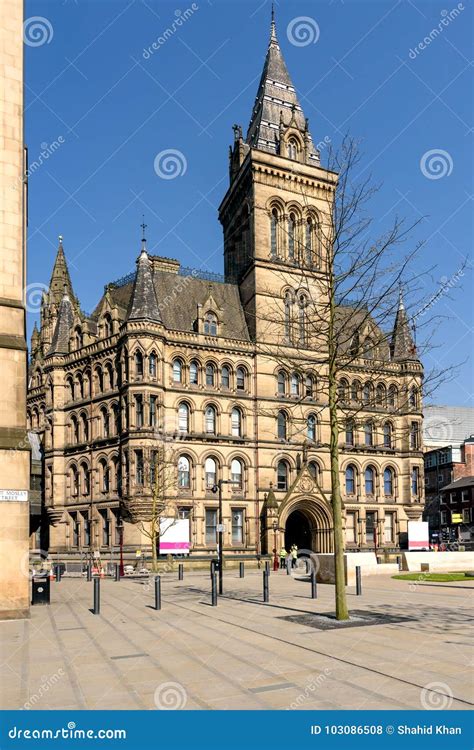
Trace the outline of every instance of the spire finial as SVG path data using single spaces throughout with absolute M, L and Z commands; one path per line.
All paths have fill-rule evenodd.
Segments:
M 62 247 L 63 243 L 63 235 L 61 234 L 58 236 L 59 246 Z
M 271 10 L 271 26 L 270 43 L 278 43 L 278 42 L 276 34 L 275 11 L 274 4 L 272 1 Z
M 141 241 L 142 243 L 146 243 L 146 240 L 145 231 L 147 228 L 147 226 L 144 221 L 144 215 L 142 215 L 142 223 L 140 226 L 142 230 L 142 236 Z

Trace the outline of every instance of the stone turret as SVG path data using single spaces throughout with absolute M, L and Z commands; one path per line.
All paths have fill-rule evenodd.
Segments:
M 153 265 L 148 255 L 144 240 L 142 240 L 143 244 L 141 253 L 137 261 L 137 269 L 131 301 L 128 316 L 128 321 L 133 321 L 146 320 L 161 323 L 161 318 L 153 280 Z
M 416 348 L 413 338 L 403 300 L 402 292 L 400 290 L 398 307 L 391 339 L 390 347 L 391 357 L 394 360 L 418 360 Z

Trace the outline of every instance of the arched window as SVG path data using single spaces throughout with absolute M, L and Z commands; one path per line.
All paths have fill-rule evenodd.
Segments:
M 365 383 L 363 387 L 362 398 L 364 404 L 367 405 L 371 405 L 372 401 L 372 387 L 370 383 Z
M 392 440 L 392 427 L 391 423 L 388 422 L 384 424 L 383 429 L 383 444 L 385 448 L 391 448 L 393 447 Z
M 204 323 L 204 332 L 206 335 L 217 336 L 217 317 L 212 311 L 208 311 L 205 316 Z
M 409 398 L 409 406 L 414 409 L 417 409 L 418 405 L 418 392 L 417 388 L 414 386 L 410 389 Z
M 240 391 L 244 391 L 245 389 L 246 377 L 246 370 L 242 367 L 238 367 L 236 371 L 236 389 Z
M 306 397 L 313 398 L 314 396 L 314 379 L 312 375 L 306 375 L 305 380 L 305 393 Z
M 298 301 L 299 328 L 299 343 L 303 345 L 306 341 L 306 316 L 307 300 L 304 295 L 300 295 Z
M 418 496 L 419 492 L 419 476 L 420 476 L 418 467 L 413 467 L 412 471 L 411 480 L 411 487 L 412 495 L 414 496 Z
M 279 411 L 277 418 L 277 433 L 278 439 L 283 440 L 287 440 L 287 414 L 283 411 Z
M 100 472 L 102 481 L 102 485 L 101 489 L 103 493 L 108 493 L 110 489 L 110 471 L 105 460 L 102 460 L 100 467 Z
M 216 409 L 212 406 L 208 406 L 205 411 L 205 432 L 209 434 L 216 434 Z
M 180 456 L 178 460 L 178 487 L 182 489 L 190 489 L 190 462 L 187 456 Z
M 82 436 L 85 443 L 89 440 L 89 428 L 87 416 L 85 414 L 81 414 L 81 418 Z
M 113 424 L 114 434 L 119 434 L 120 430 L 120 413 L 119 409 L 118 404 L 113 404 L 112 408 L 113 418 Z
M 277 469 L 277 490 L 288 490 L 288 484 L 289 472 L 288 465 L 286 461 L 283 460 L 278 462 Z
M 102 369 L 101 367 L 97 367 L 95 371 L 97 389 L 98 393 L 102 393 L 104 389 L 104 382 Z
M 103 408 L 102 410 L 101 408 L 102 431 L 102 436 L 106 438 L 108 438 L 110 433 L 110 427 L 109 414 L 107 408 Z
M 76 467 L 74 465 L 71 469 L 71 474 L 72 494 L 76 497 L 79 493 L 79 473 Z
M 296 218 L 294 213 L 291 213 L 289 217 L 288 226 L 288 254 L 289 260 L 294 260 L 295 256 L 296 232 Z
M 344 402 L 347 400 L 348 392 L 348 381 L 345 379 L 343 379 L 339 381 L 338 388 L 338 397 L 339 401 Z
M 394 492 L 394 474 L 393 470 L 388 466 L 384 471 L 384 494 L 387 496 L 393 496 Z
M 231 414 L 231 432 L 232 436 L 241 437 L 242 435 L 242 415 L 240 409 L 236 408 L 233 408 Z
M 305 227 L 305 260 L 307 265 L 311 266 L 313 262 L 313 243 L 314 231 L 312 219 L 308 217 Z
M 72 377 L 70 377 L 66 379 L 66 384 L 68 391 L 67 390 L 68 399 L 70 400 L 74 400 L 74 385 Z
M 76 377 L 77 379 L 77 393 L 79 398 L 82 399 L 84 398 L 84 390 L 83 379 L 81 373 L 78 373 Z
M 279 252 L 278 233 L 278 212 L 276 208 L 273 208 L 271 212 L 270 223 L 270 244 L 271 254 L 272 258 L 276 258 Z
M 76 417 L 74 415 L 71 420 L 73 441 L 76 443 L 80 443 L 80 434 L 79 423 Z
M 143 375 L 143 356 L 141 352 L 137 351 L 135 354 L 135 371 L 136 375 L 141 376 Z
M 214 458 L 207 458 L 205 462 L 205 483 L 207 489 L 212 489 L 217 483 L 217 464 Z
M 380 383 L 377 385 L 376 392 L 376 402 L 377 406 L 382 407 L 384 407 L 386 402 L 386 389 L 384 385 Z
M 74 331 L 74 347 L 77 351 L 83 347 L 83 334 L 82 330 L 80 326 L 76 326 L 75 330 Z
M 190 384 L 194 385 L 198 385 L 199 371 L 199 365 L 197 361 L 193 360 L 190 364 L 189 370 Z
M 354 444 L 354 423 L 352 419 L 348 419 L 346 423 L 345 434 L 345 439 L 346 445 L 351 446 L 355 445 Z
M 243 485 L 243 467 L 242 462 L 238 459 L 233 459 L 231 463 L 231 481 L 234 488 L 238 489 L 242 489 Z
M 82 482 L 82 495 L 90 495 L 90 472 L 86 463 L 81 464 Z
M 314 480 L 317 480 L 319 476 L 319 465 L 314 461 L 310 461 L 308 464 L 308 470 L 311 476 Z
M 155 378 L 157 374 L 157 357 L 155 353 L 151 352 L 148 359 L 149 371 L 149 375 L 151 378 Z
M 105 366 L 107 385 L 109 389 L 113 389 L 114 387 L 114 373 L 113 368 L 110 362 L 108 362 Z
M 104 316 L 103 323 L 104 337 L 109 337 L 112 335 L 113 331 L 112 319 L 109 313 L 106 313 Z
M 281 395 L 285 395 L 286 391 L 286 375 L 283 370 L 278 373 L 277 380 L 277 384 L 278 394 Z
M 230 386 L 230 370 L 228 366 L 224 365 L 221 370 L 221 386 L 227 390 Z
M 345 490 L 347 495 L 354 495 L 356 491 L 356 473 L 355 469 L 351 464 L 346 468 L 345 475 Z
M 285 306 L 284 315 L 284 334 L 286 339 L 290 342 L 291 336 L 291 316 L 292 298 L 290 292 L 286 292 L 284 300 L 284 308 Z
M 189 406 L 185 403 L 180 403 L 178 410 L 178 428 L 179 432 L 185 434 L 189 432 Z
M 375 473 L 374 468 L 369 466 L 365 471 L 365 495 L 375 495 Z
M 389 408 L 397 408 L 398 393 L 397 389 L 395 385 L 391 385 L 388 392 L 388 404 Z
M 357 381 L 353 381 L 351 385 L 351 400 L 357 402 L 358 402 L 360 397 L 360 383 Z
M 182 383 L 182 371 L 183 369 L 181 360 L 177 359 L 176 358 L 173 362 L 172 369 L 172 376 L 173 382 L 178 383 Z
M 372 422 L 366 422 L 364 425 L 363 429 L 364 433 L 364 444 L 367 446 L 373 446 L 373 426 Z
M 293 138 L 288 140 L 288 158 L 293 160 L 297 160 L 298 154 L 298 145 L 295 139 Z
M 206 366 L 205 372 L 206 376 L 206 385 L 209 386 L 214 386 L 215 382 L 215 369 L 213 365 L 209 363 Z
M 317 422 L 316 418 L 314 414 L 310 414 L 307 419 L 307 438 L 312 441 L 316 441 L 317 434 Z
M 294 372 L 291 376 L 290 387 L 290 392 L 292 396 L 298 396 L 299 394 L 300 379 L 298 374 Z

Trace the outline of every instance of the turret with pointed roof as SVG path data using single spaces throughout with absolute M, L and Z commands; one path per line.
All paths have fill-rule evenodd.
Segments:
M 274 15 L 272 11 L 270 39 L 263 70 L 246 137 L 246 142 L 250 147 L 271 153 L 284 155 L 281 148 L 281 136 L 289 126 L 300 133 L 304 144 L 305 160 L 306 164 L 320 165 L 319 155 L 312 142 L 308 127 L 308 122 L 304 115 L 280 48 L 277 36 Z
M 74 314 L 71 302 L 67 289 L 64 287 L 63 296 L 59 308 L 58 314 L 50 348 L 46 356 L 57 355 L 64 355 L 69 353 L 69 341 L 71 329 L 73 324 Z
M 145 237 L 142 240 L 142 249 L 140 255 L 137 260 L 137 269 L 130 304 L 128 315 L 128 320 L 132 321 L 145 320 L 161 323 L 161 318 L 153 278 L 153 266 L 147 252 Z
M 390 346 L 391 356 L 393 360 L 417 359 L 417 355 L 416 348 L 410 328 L 410 326 L 404 304 L 402 292 L 400 289 L 399 296 L 399 300 Z
M 75 301 L 75 298 L 63 247 L 63 238 L 60 234 L 58 249 L 49 285 L 48 300 L 49 304 L 55 304 L 59 307 L 64 294 L 65 288 L 71 301 Z

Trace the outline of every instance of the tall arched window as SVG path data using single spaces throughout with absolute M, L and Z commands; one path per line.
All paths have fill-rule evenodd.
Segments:
M 293 138 L 288 141 L 288 158 L 293 160 L 297 160 L 298 152 L 298 146 L 296 141 Z
M 270 223 L 270 242 L 271 254 L 272 258 L 277 258 L 279 249 L 278 244 L 278 212 L 276 208 L 273 208 L 271 212 Z
M 143 375 L 143 356 L 141 352 L 137 351 L 135 354 L 135 371 L 136 375 L 141 376 Z
M 195 385 L 199 384 L 198 383 L 199 369 L 199 365 L 197 361 L 194 360 L 190 362 L 189 373 L 190 384 Z
M 288 255 L 290 261 L 295 259 L 296 231 L 296 218 L 294 213 L 291 213 L 289 217 L 288 226 Z
M 346 468 L 345 475 L 345 490 L 347 495 L 354 495 L 356 491 L 356 473 L 355 469 L 351 464 Z
M 79 493 L 79 473 L 76 467 L 74 465 L 71 469 L 71 474 L 72 494 L 76 497 Z
M 214 458 L 208 457 L 205 462 L 205 483 L 207 489 L 212 489 L 216 485 L 217 481 L 217 464 Z
M 178 410 L 178 428 L 179 432 L 185 434 L 189 432 L 189 406 L 185 403 L 180 403 Z
M 369 466 L 365 471 L 365 495 L 375 495 L 375 473 L 374 468 Z
M 177 383 L 181 383 L 182 381 L 182 371 L 183 369 L 181 360 L 177 359 L 176 358 L 173 362 L 172 369 L 172 376 L 173 382 Z
M 388 392 L 388 406 L 391 408 L 396 408 L 397 405 L 398 393 L 397 389 L 395 385 L 391 385 Z
M 246 377 L 246 370 L 242 367 L 238 367 L 236 371 L 236 389 L 240 391 L 244 391 L 245 389 Z
M 287 440 L 287 414 L 283 411 L 279 411 L 277 418 L 277 433 L 278 439 L 283 440 Z
M 281 395 L 285 395 L 286 391 L 286 375 L 283 370 L 278 373 L 277 380 L 277 386 L 278 394 Z
M 308 374 L 305 378 L 305 393 L 306 397 L 313 398 L 314 396 L 314 379 L 312 375 Z
M 418 496 L 419 492 L 419 480 L 420 472 L 418 467 L 413 467 L 412 471 L 411 480 L 411 487 L 412 495 L 414 496 Z
M 366 422 L 364 425 L 363 429 L 364 433 L 364 444 L 369 447 L 374 445 L 373 444 L 373 424 L 370 422 Z
M 185 456 L 180 456 L 178 460 L 178 487 L 184 489 L 190 489 L 190 463 L 189 459 Z
M 342 379 L 339 381 L 338 388 L 338 398 L 340 402 L 344 402 L 347 401 L 348 395 L 348 382 L 346 379 Z
M 102 393 L 104 389 L 104 381 L 102 369 L 101 367 L 97 367 L 95 370 L 96 380 L 97 392 Z
M 314 229 L 312 219 L 309 217 L 307 220 L 305 227 L 305 260 L 307 265 L 311 266 L 313 262 L 313 255 Z
M 345 439 L 346 445 L 351 446 L 355 445 L 354 444 L 354 423 L 352 419 L 348 419 L 346 423 L 345 434 Z
M 215 370 L 214 365 L 209 363 L 206 366 L 205 372 L 206 376 L 206 385 L 209 386 L 214 386 L 215 384 Z
M 372 401 L 372 387 L 370 383 L 365 383 L 363 387 L 362 397 L 364 405 L 371 405 Z
M 89 439 L 89 426 L 87 417 L 85 414 L 81 414 L 81 418 L 82 436 L 84 441 L 87 442 Z
M 288 484 L 289 472 L 288 465 L 286 461 L 283 460 L 278 462 L 277 469 L 277 490 L 288 490 Z
M 90 495 L 90 473 L 88 465 L 85 463 L 81 464 L 82 482 L 82 495 Z
M 205 411 L 205 432 L 209 434 L 215 434 L 216 430 L 216 409 L 212 406 L 208 406 Z
M 76 417 L 74 415 L 71 420 L 73 442 L 78 443 L 80 442 L 80 432 L 79 423 Z
M 292 300 L 290 292 L 286 292 L 284 300 L 284 334 L 287 341 L 291 341 L 291 314 Z
M 385 448 L 391 448 L 393 447 L 392 442 L 392 427 L 391 423 L 388 422 L 384 424 L 383 429 L 383 444 Z
M 360 383 L 357 381 L 353 381 L 351 385 L 351 400 L 357 402 L 358 402 L 360 397 Z
M 305 344 L 306 340 L 306 316 L 307 300 L 304 295 L 300 295 L 298 300 L 299 330 L 299 344 Z
M 232 436 L 241 437 L 242 435 L 242 415 L 240 409 L 236 408 L 232 408 L 231 417 L 231 432 Z
M 233 459 L 231 463 L 231 481 L 235 489 L 242 489 L 243 485 L 243 467 L 242 462 L 238 459 Z
M 394 492 L 394 474 L 393 470 L 388 466 L 384 471 L 384 494 L 387 496 L 393 496 Z
M 319 465 L 314 461 L 310 461 L 308 464 L 308 470 L 311 476 L 314 480 L 317 480 L 319 476 Z
M 217 336 L 217 327 L 218 327 L 216 315 L 212 311 L 208 311 L 205 316 L 204 323 L 204 332 L 206 335 Z
M 380 383 L 377 385 L 376 392 L 376 402 L 377 406 L 382 407 L 384 407 L 386 402 L 386 389 L 384 385 Z
M 108 438 L 110 433 L 110 425 L 109 414 L 107 408 L 104 407 L 101 411 L 102 427 L 102 436 L 106 438 Z
M 300 385 L 300 379 L 298 374 L 294 372 L 291 376 L 290 385 L 290 392 L 292 396 L 297 396 L 299 395 Z
M 221 386 L 227 390 L 230 386 L 230 370 L 228 366 L 224 365 L 221 370 Z
M 417 388 L 414 386 L 410 389 L 409 398 L 409 406 L 415 410 L 418 406 L 418 392 Z
M 155 378 L 157 374 L 157 357 L 155 353 L 151 352 L 149 356 L 148 362 L 149 364 L 149 373 L 150 377 Z
M 316 418 L 314 414 L 310 414 L 307 419 L 307 438 L 312 441 L 316 441 L 317 433 L 317 422 Z
M 103 325 L 104 335 L 105 337 L 109 337 L 112 335 L 113 331 L 112 319 L 109 313 L 104 314 Z

